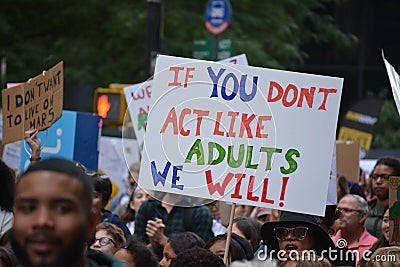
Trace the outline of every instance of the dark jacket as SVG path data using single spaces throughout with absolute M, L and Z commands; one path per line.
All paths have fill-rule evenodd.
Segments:
M 130 231 L 127 227 L 124 221 L 116 214 L 112 213 L 108 210 L 103 210 L 102 213 L 101 218 L 101 222 L 108 222 L 113 224 L 117 226 L 122 229 L 124 233 L 125 239 L 128 239 L 131 235 Z
M 126 264 L 107 254 L 98 251 L 90 250 L 89 248 L 88 252 L 89 262 L 90 267 L 127 267 L 127 265 Z

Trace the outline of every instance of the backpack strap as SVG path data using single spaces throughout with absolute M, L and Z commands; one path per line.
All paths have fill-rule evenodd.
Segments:
M 108 219 L 106 220 L 110 223 L 113 223 L 114 217 L 115 219 L 116 214 L 112 213 Z

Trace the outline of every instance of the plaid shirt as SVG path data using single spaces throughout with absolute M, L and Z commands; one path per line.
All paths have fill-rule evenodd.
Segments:
M 146 210 L 149 205 L 149 201 L 155 201 L 155 210 L 151 217 L 152 221 L 156 218 L 162 219 L 163 222 L 166 226 L 164 230 L 164 234 L 168 237 L 170 235 L 174 233 L 178 233 L 185 232 L 184 219 L 185 208 L 175 206 L 168 215 L 166 209 L 162 206 L 160 201 L 156 200 L 149 200 L 144 202 L 143 202 L 137 214 L 135 221 L 135 230 L 134 234 L 141 242 L 149 243 L 149 240 L 147 236 L 145 231 L 148 218 L 146 218 Z M 210 210 L 205 206 L 200 206 L 196 208 L 194 213 L 191 231 L 198 235 L 206 242 L 212 237 L 214 236 L 212 230 L 212 216 Z

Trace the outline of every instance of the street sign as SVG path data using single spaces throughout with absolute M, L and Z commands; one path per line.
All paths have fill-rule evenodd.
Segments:
M 212 39 L 198 39 L 193 41 L 193 50 L 192 57 L 197 59 L 210 60 L 214 60 L 213 57 L 213 44 L 214 40 Z M 219 41 L 218 39 L 217 52 L 217 60 L 220 60 L 232 57 L 233 53 L 234 44 L 233 39 L 220 39 Z
M 230 19 L 231 11 L 230 4 L 228 0 L 210 0 L 207 5 L 205 13 L 205 26 L 209 32 L 215 35 L 221 34 L 223 32 L 228 28 Z

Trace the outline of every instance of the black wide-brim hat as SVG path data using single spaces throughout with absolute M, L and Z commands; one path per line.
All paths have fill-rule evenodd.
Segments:
M 264 223 L 261 229 L 261 233 L 264 245 L 266 245 L 269 251 L 273 250 L 277 252 L 279 249 L 279 244 L 275 234 L 274 228 L 281 227 L 287 227 L 290 225 L 296 225 L 308 227 L 308 232 L 306 233 L 311 233 L 312 238 L 314 246 L 312 249 L 319 254 L 324 250 L 328 250 L 330 248 L 335 248 L 335 244 L 331 238 L 319 225 L 319 217 L 306 214 L 291 212 L 283 211 L 280 217 L 280 221 L 274 222 L 270 222 Z

